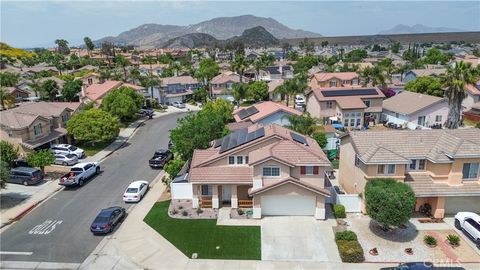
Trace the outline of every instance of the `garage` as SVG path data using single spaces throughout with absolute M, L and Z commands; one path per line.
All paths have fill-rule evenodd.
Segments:
M 279 216 L 287 215 L 300 216 L 312 216 L 315 214 L 316 202 L 316 196 L 286 195 L 267 195 L 261 197 L 261 209 L 262 215 Z
M 445 206 L 445 214 L 448 215 L 455 215 L 456 213 L 464 211 L 469 212 L 480 213 L 480 197 L 476 196 L 472 196 L 468 197 L 467 196 L 463 197 L 446 197 Z

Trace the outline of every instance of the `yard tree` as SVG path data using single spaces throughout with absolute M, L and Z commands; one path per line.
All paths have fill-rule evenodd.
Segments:
M 204 112 L 213 114 L 218 115 L 219 115 L 224 123 L 227 123 L 234 119 L 233 118 L 232 114 L 234 106 L 228 100 L 224 99 L 216 99 L 215 101 L 211 101 L 205 104 L 203 110 Z
M 81 90 L 83 83 L 81 80 L 67 80 L 64 85 L 61 91 L 62 96 L 65 100 L 70 102 L 78 100 L 77 99 L 77 95 Z
M 86 110 L 73 115 L 67 122 L 67 131 L 78 141 L 85 142 L 89 142 L 93 145 L 98 142 L 107 142 L 112 140 L 118 136 L 119 132 L 119 123 L 118 119 L 109 113 L 93 107 L 92 109 Z
M 442 97 L 444 96 L 445 92 L 442 88 L 442 85 L 439 79 L 429 76 L 425 76 L 423 77 L 419 77 L 414 80 L 409 81 L 405 86 L 405 90 L 407 90 L 413 92 L 424 94 L 433 96 Z
M 220 68 L 219 67 L 215 60 L 211 58 L 205 58 L 200 61 L 199 66 L 194 75 L 195 78 L 203 83 L 206 88 L 207 86 L 207 91 L 209 88 L 209 82 L 212 78 L 218 74 Z
M 186 162 L 180 159 L 171 159 L 164 167 L 164 171 L 168 173 L 170 177 L 170 179 L 172 179 L 178 175 L 182 168 L 185 163 Z
M 129 60 L 122 55 L 120 54 L 119 54 L 115 56 L 114 61 L 116 66 L 122 68 L 124 74 L 123 81 L 125 81 L 126 82 L 128 78 L 127 77 L 127 68 L 130 64 Z
M 247 85 L 244 83 L 235 83 L 233 87 L 233 97 L 239 107 L 241 101 L 247 97 L 247 93 L 248 89 Z
M 50 101 L 54 101 L 58 93 L 58 85 L 56 81 L 52 79 L 48 79 L 41 83 L 40 90 L 41 88 L 41 96 L 44 98 L 49 100 Z
M 91 39 L 88 37 L 84 37 L 84 42 L 85 46 L 87 49 L 89 53 L 89 54 L 94 50 L 95 46 Z
M 1 86 L 0 87 L 0 104 L 2 109 L 6 109 L 6 108 L 11 106 L 14 105 L 16 100 L 14 95 L 11 94 L 5 87 Z
M 53 152 L 48 149 L 44 149 L 42 150 L 34 151 L 29 153 L 27 156 L 27 160 L 28 164 L 32 165 L 32 166 L 40 168 L 40 169 L 44 174 L 45 170 L 45 166 L 48 166 L 52 164 L 55 160 L 55 156 Z
M 207 100 L 208 96 L 208 92 L 205 86 L 200 88 L 195 91 L 194 91 L 193 95 L 193 99 L 198 102 L 205 103 Z
M 11 87 L 16 86 L 20 79 L 20 75 L 19 73 L 5 72 L 1 72 L 0 75 L 0 85 L 2 86 Z
M 105 96 L 102 101 L 102 109 L 107 112 L 108 112 L 117 117 L 122 121 L 125 121 L 133 118 L 135 114 L 139 111 L 142 106 L 144 102 L 144 97 L 131 88 L 127 87 L 121 87 L 112 91 Z
M 240 76 L 240 82 L 243 82 L 243 74 L 244 72 L 248 67 L 247 59 L 245 57 L 243 53 L 237 53 L 234 58 L 232 62 L 230 64 L 230 69 L 235 72 Z
M 195 149 L 205 149 L 209 147 L 211 141 L 222 137 L 228 134 L 228 130 L 226 127 L 221 115 L 216 114 L 210 111 L 201 110 L 201 111 L 195 114 L 191 113 L 185 117 L 178 120 L 178 124 L 175 129 L 171 130 L 170 137 L 174 145 L 174 150 L 183 160 L 187 160 L 191 158 Z
M 456 63 L 455 67 L 448 66 L 445 74 L 441 79 L 444 88 L 446 88 L 445 95 L 448 99 L 449 103 L 449 111 L 447 119 L 445 126 L 450 129 L 455 129 L 459 127 L 461 119 L 461 115 L 462 103 L 466 96 L 466 88 L 467 84 L 475 84 L 479 77 L 479 70 L 473 67 L 470 63 L 466 63 L 462 61 L 463 62 Z
M 0 159 L 5 162 L 10 166 L 14 160 L 18 158 L 19 154 L 19 149 L 12 144 L 6 141 L 2 140 L 0 142 Z
M 415 195 L 411 187 L 404 183 L 398 182 L 394 179 L 389 178 L 368 179 L 365 189 L 365 197 L 367 214 L 374 220 L 382 225 L 383 229 L 387 229 L 391 226 L 399 226 L 408 222 L 413 213 L 416 201 Z
M 58 53 L 64 55 L 68 55 L 70 53 L 70 49 L 68 45 L 69 44 L 67 40 L 63 39 L 58 39 L 54 41 L 57 46 L 57 49 Z
M 10 177 L 10 171 L 11 169 L 8 163 L 2 160 L 0 160 L 0 188 L 5 188 L 7 182 Z
M 312 136 L 319 145 L 322 149 L 323 148 L 327 145 L 328 141 L 326 136 L 324 132 L 315 132 Z
M 426 64 L 444 64 L 448 62 L 452 57 L 449 55 L 443 53 L 440 49 L 436 48 L 432 48 L 428 50 L 423 60 Z
M 310 136 L 314 133 L 317 127 L 318 121 L 318 119 L 316 118 L 311 117 L 310 113 L 306 112 L 299 116 L 295 115 L 290 115 L 286 117 L 290 123 L 290 124 L 286 126 L 288 128 L 299 133 Z
M 266 82 L 264 81 L 256 81 L 248 85 L 248 87 L 247 96 L 251 99 L 256 100 L 254 101 L 267 100 L 268 98 L 268 86 Z
M 344 61 L 347 62 L 359 62 L 363 60 L 365 58 L 367 58 L 367 51 L 363 49 L 354 49 L 346 54 L 345 57 Z

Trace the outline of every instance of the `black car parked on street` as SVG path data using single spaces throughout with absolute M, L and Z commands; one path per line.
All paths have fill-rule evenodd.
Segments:
M 164 165 L 169 161 L 174 158 L 174 157 L 173 153 L 169 150 L 164 149 L 160 149 L 155 152 L 153 157 L 149 160 L 149 166 L 152 168 L 163 168 Z

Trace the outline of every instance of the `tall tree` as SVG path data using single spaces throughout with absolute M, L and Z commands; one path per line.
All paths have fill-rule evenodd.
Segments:
M 139 111 L 142 106 L 144 102 L 144 97 L 131 88 L 125 87 L 121 87 L 113 90 L 105 96 L 102 100 L 102 109 L 107 112 L 108 112 L 117 117 L 121 120 L 125 121 L 132 118 Z
M 141 82 L 142 86 L 148 89 L 150 89 L 151 97 L 152 98 L 154 98 L 154 87 L 156 87 L 156 85 L 161 92 L 159 93 L 162 95 L 161 100 L 162 104 L 164 101 L 163 96 L 163 92 L 161 88 L 161 82 L 156 76 L 149 74 L 149 75 L 142 77 Z
M 245 99 L 247 97 L 247 93 L 248 87 L 245 83 L 235 83 L 233 87 L 233 96 L 237 104 L 237 106 L 240 106 L 241 101 Z
M 429 76 L 425 76 L 423 77 L 419 77 L 414 80 L 409 81 L 405 86 L 405 90 L 407 90 L 413 92 L 424 94 L 433 96 L 442 97 L 445 95 L 445 91 L 442 88 L 442 84 L 439 79 Z
M 78 94 L 81 90 L 83 83 L 81 80 L 66 80 L 61 91 L 62 96 L 65 100 L 70 102 L 78 100 L 77 96 L 79 95 Z
M 116 66 L 122 68 L 124 75 L 123 81 L 126 82 L 127 82 L 127 68 L 130 64 L 129 60 L 124 57 L 123 55 L 119 54 L 115 57 L 114 61 Z
M 45 80 L 41 85 L 41 95 L 43 98 L 47 98 L 50 101 L 54 101 L 58 93 L 59 88 L 57 83 L 55 80 L 49 79 L 47 80 Z
M 20 75 L 19 73 L 5 72 L 1 72 L 0 75 L 0 84 L 1 86 L 12 87 L 17 85 L 20 79 Z
M 34 93 L 36 98 L 37 96 L 38 98 L 40 91 L 41 93 L 41 86 L 37 79 L 33 77 L 31 77 L 29 82 L 27 84 Z
M 108 42 L 103 42 L 101 45 L 101 53 L 107 58 L 109 66 L 111 65 L 111 61 L 115 56 L 115 47 L 114 43 Z
M 95 46 L 91 39 L 88 37 L 84 37 L 84 42 L 85 46 L 87 49 L 89 56 L 93 50 L 94 50 Z
M 256 81 L 254 82 L 249 84 L 247 94 L 249 98 L 254 100 L 257 102 L 263 100 L 267 100 L 268 98 L 268 86 L 266 82 L 264 81 Z
M 290 124 L 286 127 L 302 134 L 310 136 L 315 133 L 319 120 L 316 118 L 311 117 L 311 115 L 307 112 L 299 116 L 295 115 L 290 115 L 286 117 L 289 120 Z
M 57 46 L 57 50 L 59 54 L 66 55 L 70 54 L 70 49 L 68 45 L 69 44 L 67 40 L 63 39 L 58 39 L 54 41 Z
M 230 64 L 230 69 L 238 74 L 239 74 L 241 84 L 243 81 L 243 75 L 246 68 L 247 70 L 248 65 L 246 59 L 243 54 L 236 54 L 233 60 Z
M 89 142 L 93 145 L 98 142 L 106 142 L 111 141 L 119 135 L 119 123 L 118 119 L 109 113 L 95 108 L 94 108 L 74 114 L 67 123 L 67 130 L 69 134 L 72 134 L 76 141 Z
M 2 109 L 6 109 L 8 107 L 12 106 L 15 102 L 15 96 L 10 93 L 4 86 L 0 86 L 0 104 L 2 108 Z
M 456 63 L 455 67 L 448 66 L 445 74 L 441 78 L 443 86 L 446 90 L 445 89 L 445 94 L 448 99 L 449 103 L 449 111 L 447 119 L 445 126 L 450 129 L 455 129 L 459 127 L 461 120 L 461 114 L 462 102 L 466 96 L 466 90 L 467 84 L 475 84 L 478 79 L 478 70 L 472 67 L 471 63 L 466 63 L 462 61 L 457 63 Z
M 209 83 L 212 78 L 218 74 L 220 68 L 219 67 L 215 60 L 211 58 L 205 58 L 200 61 L 199 66 L 194 75 L 194 76 L 197 80 L 201 81 L 208 91 L 210 91 L 210 88 Z
M 375 67 L 368 67 L 364 68 L 360 75 L 361 79 L 362 77 L 362 82 L 364 86 L 369 85 L 367 84 L 372 84 L 372 86 L 380 86 L 381 88 L 385 88 L 386 86 L 386 81 L 382 68 L 378 66 L 373 66 Z

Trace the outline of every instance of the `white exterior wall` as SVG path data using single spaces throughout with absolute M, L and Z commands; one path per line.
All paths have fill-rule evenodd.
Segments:
M 427 128 L 432 125 L 438 123 L 443 125 L 446 122 L 449 110 L 447 101 L 445 101 L 440 103 L 436 104 L 418 112 L 410 115 L 406 115 L 398 114 L 398 118 L 395 112 L 393 112 L 386 110 L 383 111 L 384 116 L 386 116 L 387 121 L 390 122 L 401 125 L 407 122 L 407 127 L 410 129 L 416 129 L 418 125 L 418 117 L 425 116 L 425 127 L 419 126 L 423 129 Z M 442 115 L 440 123 L 435 121 L 437 115 Z
M 345 207 L 345 211 L 349 213 L 357 213 L 361 212 L 362 200 L 358 195 L 359 194 L 337 194 L 336 197 L 336 204 L 340 204 L 344 206 Z
M 480 103 L 480 96 L 475 96 L 471 94 L 467 91 L 467 95 L 465 99 L 463 100 L 462 105 L 465 109 L 466 111 L 470 110 L 475 103 Z
M 193 197 L 193 191 L 192 184 L 190 183 L 172 183 L 170 184 L 171 190 L 171 198 L 174 199 L 192 199 Z

